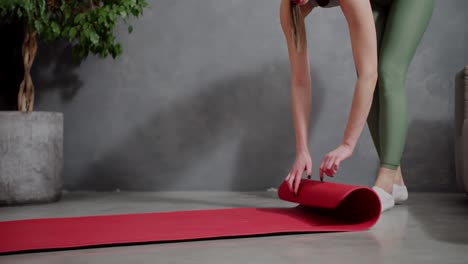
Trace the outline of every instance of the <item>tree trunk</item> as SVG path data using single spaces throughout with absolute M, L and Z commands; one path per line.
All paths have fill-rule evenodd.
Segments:
M 35 58 L 37 49 L 37 32 L 32 30 L 28 25 L 25 25 L 25 32 L 24 39 L 22 47 L 22 53 L 24 69 L 24 78 L 20 85 L 18 97 L 18 107 L 19 111 L 24 112 L 30 112 L 33 110 L 34 100 L 34 87 L 30 73 L 31 68 Z

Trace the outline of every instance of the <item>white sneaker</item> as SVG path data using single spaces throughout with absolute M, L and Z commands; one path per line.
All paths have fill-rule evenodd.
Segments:
M 378 196 L 381 203 L 381 212 L 387 211 L 388 210 L 395 206 L 395 201 L 393 197 L 394 196 L 390 194 L 381 188 L 376 186 L 372 187 L 372 188 Z
M 395 204 L 401 204 L 408 199 L 408 191 L 406 186 L 403 186 L 395 184 L 393 186 L 393 190 L 392 194 L 395 202 Z

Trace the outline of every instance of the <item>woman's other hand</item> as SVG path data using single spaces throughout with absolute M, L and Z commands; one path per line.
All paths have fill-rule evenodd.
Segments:
M 342 161 L 348 158 L 352 155 L 353 151 L 352 147 L 344 144 L 343 144 L 334 150 L 330 152 L 324 157 L 320 166 L 320 179 L 322 180 L 325 174 L 330 177 L 333 177 L 337 172 L 339 170 L 340 164 Z

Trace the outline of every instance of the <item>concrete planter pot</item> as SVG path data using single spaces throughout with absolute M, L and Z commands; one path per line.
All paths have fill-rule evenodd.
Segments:
M 60 199 L 62 187 L 63 155 L 63 114 L 52 112 L 34 112 L 28 113 L 0 111 L 0 205 L 10 205 L 32 203 L 39 203 L 56 201 Z

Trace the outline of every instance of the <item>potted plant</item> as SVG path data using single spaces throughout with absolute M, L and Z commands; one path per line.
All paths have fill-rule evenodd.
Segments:
M 73 48 L 73 53 L 77 59 L 84 59 L 91 53 L 103 57 L 111 56 L 115 58 L 123 52 L 121 46 L 116 39 L 113 30 L 121 18 L 128 26 L 128 32 L 132 33 L 132 26 L 127 24 L 130 16 L 139 17 L 147 5 L 146 0 L 0 0 L 0 23 L 20 23 L 24 25 L 24 37 L 22 45 L 22 56 L 24 68 L 24 78 L 19 85 L 18 98 L 18 111 L 0 111 L 0 204 L 5 205 L 57 201 L 61 197 L 63 162 L 63 113 L 34 111 L 34 102 L 35 88 L 30 73 L 36 55 L 38 38 L 47 42 L 60 40 L 68 42 Z

